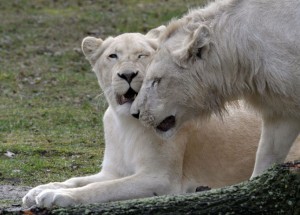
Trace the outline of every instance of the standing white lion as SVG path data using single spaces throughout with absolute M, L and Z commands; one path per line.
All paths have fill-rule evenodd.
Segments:
M 146 77 L 140 92 L 132 107 L 131 112 L 135 117 L 139 117 L 141 122 L 148 126 L 154 127 L 159 135 L 166 137 L 172 136 L 184 122 L 196 116 L 206 117 L 214 113 L 220 114 L 224 111 L 226 103 L 240 99 L 244 99 L 262 114 L 263 122 L 262 132 L 256 156 L 255 166 L 252 177 L 259 175 L 272 164 L 283 162 L 292 144 L 299 134 L 300 126 L 300 0 L 267 0 L 263 1 L 251 0 L 219 0 L 202 9 L 193 10 L 181 19 L 171 22 L 160 39 L 160 46 L 146 73 Z
M 260 119 L 244 108 L 229 107 L 229 113 L 222 121 L 214 116 L 209 122 L 195 121 L 187 123 L 182 127 L 173 140 L 164 141 L 157 137 L 153 130 L 143 127 L 138 120 L 134 119 L 130 114 L 130 108 L 133 101 L 142 84 L 146 67 L 157 47 L 157 37 L 164 28 L 163 26 L 151 31 L 146 35 L 131 33 L 104 40 L 88 37 L 83 40 L 82 47 L 84 54 L 91 64 L 101 87 L 109 104 L 103 120 L 105 136 L 105 150 L 101 173 L 89 176 L 72 178 L 63 182 L 56 182 L 38 186 L 32 189 L 23 199 L 24 204 L 28 206 L 37 205 L 42 207 L 61 206 L 105 202 L 167 194 L 174 194 L 190 192 L 194 192 L 198 185 L 207 185 L 213 187 L 218 187 L 237 183 L 246 179 L 250 176 L 254 163 L 254 156 L 260 131 Z

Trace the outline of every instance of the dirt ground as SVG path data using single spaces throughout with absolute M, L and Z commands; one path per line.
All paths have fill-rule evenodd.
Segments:
M 30 187 L 20 186 L 4 185 L 0 185 L 0 209 L 19 210 L 21 207 L 22 209 L 22 197 L 32 188 Z

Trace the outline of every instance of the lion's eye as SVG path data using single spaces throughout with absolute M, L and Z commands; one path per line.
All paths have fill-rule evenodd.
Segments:
M 154 87 L 155 87 L 160 83 L 161 79 L 162 78 L 155 78 L 152 83 L 151 86 Z
M 139 56 L 138 54 L 138 59 L 139 59 L 149 56 L 145 54 L 140 54 Z
M 118 58 L 117 54 L 111 54 L 107 57 L 114 59 L 117 59 Z

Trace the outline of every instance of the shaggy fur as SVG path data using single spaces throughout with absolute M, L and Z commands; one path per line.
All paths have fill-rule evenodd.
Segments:
M 194 192 L 197 186 L 202 185 L 217 187 L 233 184 L 246 179 L 250 176 L 254 163 L 254 155 L 259 134 L 260 119 L 243 107 L 239 108 L 229 107 L 229 115 L 224 116 L 223 122 L 214 116 L 208 123 L 198 120 L 187 123 L 182 127 L 173 140 L 162 141 L 153 131 L 142 126 L 139 121 L 130 116 L 131 100 L 120 106 L 120 96 L 125 94 L 130 87 L 138 91 L 142 83 L 146 66 L 149 62 L 149 57 L 154 53 L 157 43 L 156 39 L 164 27 L 160 27 L 149 32 L 146 36 L 134 33 L 126 34 L 104 40 L 88 37 L 83 40 L 83 51 L 92 66 L 101 87 L 109 104 L 104 116 L 105 150 L 101 173 L 89 176 L 72 178 L 63 182 L 56 182 L 38 186 L 32 189 L 23 199 L 24 204 L 28 206 L 37 205 L 42 207 L 63 206 L 78 204 L 96 203 L 168 194 L 174 194 L 190 192 Z M 120 75 L 139 70 L 139 73 L 131 80 L 130 84 Z M 295 159 L 293 152 L 300 151 L 300 147 L 292 151 L 290 159 Z
M 142 88 L 130 111 L 135 115 L 139 113 L 140 119 L 144 125 L 154 127 L 159 135 L 166 137 L 173 136 L 184 122 L 196 116 L 206 117 L 214 113 L 221 115 L 226 108 L 226 102 L 231 102 L 242 98 L 262 114 L 263 122 L 263 130 L 256 158 L 256 164 L 252 177 L 257 176 L 272 164 L 282 162 L 285 158 L 300 129 L 300 2 L 296 0 L 284 0 L 280 1 L 272 0 L 261 1 L 251 0 L 224 0 L 211 3 L 205 8 L 192 10 L 181 19 L 172 21 L 161 37 L 161 43 L 159 49 L 150 65 Z M 171 124 L 162 131 L 156 128 L 170 116 L 175 116 L 175 124 Z

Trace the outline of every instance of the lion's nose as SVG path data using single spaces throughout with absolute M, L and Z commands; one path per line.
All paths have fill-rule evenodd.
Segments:
M 131 115 L 137 119 L 139 119 L 140 113 L 139 109 L 137 113 L 131 113 Z
M 130 84 L 134 77 L 136 77 L 138 73 L 138 71 L 136 72 L 130 72 L 132 71 L 128 72 L 129 71 L 125 72 L 127 71 L 124 72 L 120 74 L 121 73 L 116 74 L 121 78 L 125 80 Z

